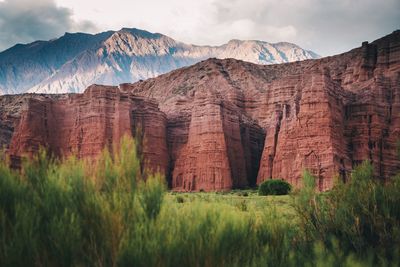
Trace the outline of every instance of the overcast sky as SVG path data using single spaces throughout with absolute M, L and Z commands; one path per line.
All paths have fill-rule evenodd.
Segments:
M 165 34 L 177 40 L 187 43 L 217 45 L 225 43 L 231 39 L 254 39 L 272 42 L 286 41 L 295 43 L 324 56 L 340 53 L 358 46 L 365 40 L 371 41 L 400 28 L 400 0 L 147 0 L 143 1 L 133 0 L 0 0 L 0 51 L 18 43 L 27 43 L 36 40 L 48 40 L 62 35 L 66 32 L 80 31 L 93 33 L 108 30 L 117 30 L 123 27 L 133 27 Z

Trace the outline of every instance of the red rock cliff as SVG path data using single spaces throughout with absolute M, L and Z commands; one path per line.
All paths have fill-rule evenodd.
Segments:
M 73 153 L 80 157 L 93 157 L 97 155 L 107 146 L 111 149 L 114 142 L 118 143 L 123 134 L 135 135 L 139 134 L 144 143 L 143 148 L 143 155 L 149 167 L 154 170 L 159 170 L 165 174 L 168 166 L 168 156 L 166 142 L 166 119 L 164 114 L 159 110 L 156 102 L 136 96 L 120 92 L 117 87 L 110 87 L 93 85 L 86 90 L 84 94 L 71 95 L 64 99 L 58 100 L 48 99 L 29 99 L 20 120 L 19 125 L 14 133 L 9 150 L 10 154 L 16 156 L 27 153 L 31 154 L 36 152 L 40 146 L 46 146 L 55 156 L 67 156 Z
M 373 161 L 377 178 L 386 179 L 400 170 L 400 162 L 396 155 L 396 143 L 400 138 L 400 31 L 369 44 L 364 42 L 361 47 L 337 56 L 286 64 L 262 66 L 231 59 L 223 60 L 212 59 L 141 82 L 114 87 L 96 86 L 89 87 L 84 93 L 56 100 L 31 100 L 21 118 L 12 138 L 10 153 L 15 155 L 36 151 L 38 144 L 47 144 L 54 153 L 61 155 L 75 151 L 80 156 L 92 156 L 127 132 L 134 133 L 137 124 L 142 125 L 143 134 L 148 141 L 144 153 L 149 160 L 150 165 L 165 170 L 169 184 L 175 190 L 185 191 L 208 190 L 223 190 L 255 184 L 271 178 L 282 178 L 297 186 L 301 186 L 301 172 L 308 168 L 318 179 L 318 189 L 325 190 L 331 188 L 336 175 L 347 181 L 351 169 L 365 159 Z
M 235 60 L 210 60 L 138 83 L 121 85 L 122 89 L 133 93 L 155 98 L 159 101 L 161 110 L 167 114 L 169 129 L 169 142 L 173 162 L 180 161 L 172 165 L 172 180 L 180 183 L 187 178 L 191 186 L 185 190 L 199 190 L 198 184 L 203 182 L 202 166 L 208 166 L 207 170 L 212 173 L 208 178 L 206 189 L 222 187 L 221 182 L 228 183 L 222 178 L 214 181 L 212 177 L 229 177 L 233 186 L 246 185 L 227 173 L 236 173 L 247 179 L 247 184 L 252 184 L 255 170 L 258 183 L 268 178 L 283 178 L 297 186 L 301 186 L 301 172 L 308 168 L 318 179 L 319 190 L 330 189 L 333 184 L 333 178 L 336 174 L 346 181 L 352 168 L 367 158 L 375 165 L 376 175 L 382 179 L 387 178 L 399 171 L 400 163 L 396 155 L 396 140 L 400 140 L 400 31 L 396 32 L 370 44 L 364 42 L 362 47 L 337 56 L 288 64 L 260 66 Z M 193 156 L 199 154 L 198 150 L 205 147 L 203 138 L 218 141 L 218 148 L 207 153 L 216 153 L 222 147 L 228 147 L 227 151 L 220 151 L 219 158 L 225 153 L 230 165 L 224 160 L 216 170 L 215 156 L 202 156 L 201 165 L 179 162 L 183 160 L 193 162 Z M 237 145 L 238 136 L 230 133 L 245 128 L 239 118 L 239 127 L 235 126 L 235 119 L 224 116 L 226 111 L 230 114 L 238 114 L 262 129 L 252 136 L 250 153 L 248 140 L 241 139 L 242 147 Z M 259 166 L 249 166 L 247 160 L 250 154 L 252 163 L 260 162 Z M 203 101 L 198 100 L 199 91 L 203 96 Z M 180 140 L 178 146 L 174 140 Z

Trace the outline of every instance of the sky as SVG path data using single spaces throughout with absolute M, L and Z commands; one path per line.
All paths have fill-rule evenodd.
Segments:
M 37 40 L 47 40 L 62 36 L 66 32 L 83 32 L 94 33 L 109 30 L 118 30 L 124 27 L 137 28 L 164 34 L 183 42 L 200 45 L 220 45 L 232 39 L 247 39 L 274 42 L 284 41 L 293 43 L 324 56 L 338 54 L 360 46 L 362 41 L 372 41 L 400 28 L 400 0 L 147 0 L 143 1 L 133 0 L 0 0 L 0 51 L 19 43 L 27 43 Z

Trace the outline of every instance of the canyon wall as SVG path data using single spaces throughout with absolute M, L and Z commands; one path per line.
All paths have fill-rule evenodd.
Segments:
M 8 153 L 14 157 L 27 153 L 34 153 L 40 145 L 45 145 L 55 154 L 60 156 L 75 153 L 80 157 L 91 157 L 120 138 L 124 133 L 144 137 L 143 153 L 149 168 L 163 170 L 171 188 L 178 191 L 215 191 L 250 186 L 272 178 L 283 178 L 298 188 L 302 184 L 301 177 L 303 170 L 308 169 L 316 176 L 318 189 L 322 191 L 330 189 L 333 185 L 335 176 L 347 182 L 352 168 L 367 159 L 374 163 L 376 178 L 384 180 L 400 171 L 400 164 L 396 147 L 400 139 L 400 32 L 397 31 L 371 43 L 363 43 L 361 47 L 336 56 L 285 64 L 263 66 L 232 59 L 221 60 L 211 59 L 148 80 L 116 87 L 93 85 L 82 94 L 68 95 L 61 97 L 27 95 L 19 109 L 20 116 L 0 115 L 2 125 L 8 125 L 1 139 L 8 149 Z M 2 99 L 3 111 L 13 101 Z
M 168 157 L 166 139 L 166 117 L 158 108 L 157 103 L 148 99 L 119 92 L 117 87 L 93 85 L 86 90 L 84 94 L 71 95 L 67 98 L 59 100 L 49 98 L 41 99 L 27 99 L 25 110 L 21 116 L 19 124 L 15 131 L 10 145 L 9 152 L 15 159 L 24 154 L 31 155 L 37 152 L 40 146 L 45 146 L 54 156 L 65 157 L 74 154 L 80 158 L 95 157 L 106 147 L 112 150 L 114 143 L 118 144 L 122 136 L 126 134 L 137 137 L 143 142 L 143 154 L 145 166 L 155 171 L 157 170 L 165 174 L 168 168 Z

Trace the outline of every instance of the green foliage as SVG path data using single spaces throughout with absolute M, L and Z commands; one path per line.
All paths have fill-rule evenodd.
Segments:
M 119 246 L 124 233 L 130 224 L 134 216 L 133 207 L 134 203 L 135 181 L 139 164 L 135 155 L 132 151 L 134 144 L 132 140 L 123 138 L 120 149 L 111 160 L 109 152 L 104 152 L 99 159 L 97 168 L 93 175 L 89 168 L 90 164 L 72 157 L 65 160 L 61 163 L 48 157 L 43 150 L 31 161 L 25 161 L 20 173 L 12 171 L 2 162 L 0 166 L 0 181 L 1 185 L 0 198 L 0 231 L 2 239 L 0 246 L 0 261 L 6 266 L 22 266 L 35 264 L 41 266 L 53 265 L 72 266 L 111 265 L 115 264 Z
M 270 179 L 260 183 L 258 191 L 259 195 L 263 196 L 270 195 L 286 195 L 290 192 L 291 188 L 290 184 L 283 180 L 274 179 Z
M 182 196 L 177 196 L 176 199 L 177 203 L 184 203 L 185 201 L 184 197 Z
M 395 266 L 399 264 L 400 176 L 385 184 L 375 181 L 370 163 L 365 163 L 354 171 L 348 184 L 339 183 L 330 193 L 318 194 L 315 190 L 315 180 L 308 172 L 304 173 L 304 188 L 290 196 L 275 196 L 259 197 L 256 190 L 249 190 L 220 193 L 166 193 L 165 180 L 162 176 L 140 173 L 140 162 L 134 141 L 124 137 L 119 147 L 113 147 L 114 154 L 104 150 L 94 164 L 73 158 L 66 159 L 61 162 L 48 156 L 42 151 L 32 161 L 25 161 L 20 172 L 10 170 L 5 161 L 0 161 L 0 266 L 366 266 L 389 265 Z
M 374 265 L 385 265 L 391 262 L 398 262 L 400 249 L 400 177 L 395 177 L 387 183 L 383 183 L 374 178 L 372 165 L 367 161 L 356 168 L 352 173 L 350 181 L 345 184 L 340 182 L 329 192 L 325 194 L 317 194 L 314 189 L 315 183 L 312 176 L 306 173 L 304 177 L 305 185 L 296 199 L 296 208 L 301 219 L 300 227 L 305 234 L 304 239 L 321 242 L 335 257 L 338 262 L 352 255 L 361 259 L 370 259 Z
M 157 174 L 157 175 L 148 177 L 145 182 L 141 182 L 139 188 L 140 196 L 139 194 L 140 203 L 148 219 L 155 219 L 160 212 L 165 190 L 166 190 L 165 179 L 161 175 Z

